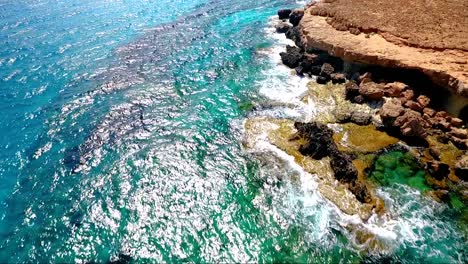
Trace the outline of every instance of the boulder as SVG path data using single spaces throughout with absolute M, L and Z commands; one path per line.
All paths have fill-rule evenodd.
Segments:
M 346 78 L 345 74 L 341 73 L 333 73 L 330 75 L 332 82 L 332 83 L 337 84 L 341 84 L 346 82 Z
M 367 125 L 371 123 L 372 116 L 369 113 L 361 111 L 353 111 L 351 115 L 350 120 L 354 123 L 360 125 Z
M 449 165 L 442 163 L 438 161 L 431 161 L 427 163 L 427 168 L 426 168 L 431 175 L 433 177 L 437 180 L 441 181 L 442 180 L 448 176 L 450 172 L 450 168 Z
M 455 127 L 461 127 L 464 123 L 462 119 L 458 118 L 452 118 L 451 121 L 451 125 Z
M 335 152 L 331 157 L 331 159 L 330 163 L 333 170 L 335 174 L 335 178 L 340 181 L 345 182 L 353 182 L 357 179 L 358 173 L 352 162 L 352 161 L 351 157 L 347 154 L 339 152 Z
M 424 138 L 427 136 L 427 132 L 425 128 L 425 121 L 422 117 L 421 114 L 413 110 L 409 110 L 407 109 L 402 116 L 397 117 L 393 125 L 400 128 L 401 133 L 405 136 Z
M 406 89 L 408 90 L 403 91 L 400 96 L 403 100 L 407 100 L 405 101 L 411 100 L 413 99 L 415 95 L 414 96 L 414 91 L 410 89 Z
M 408 101 L 403 105 L 406 107 L 410 108 L 412 110 L 417 111 L 419 112 L 423 110 L 423 107 L 418 103 L 414 101 L 410 100 Z
M 278 15 L 279 19 L 287 19 L 289 18 L 292 11 L 291 9 L 282 9 L 278 11 Z
M 430 98 L 424 95 L 421 95 L 416 99 L 417 103 L 422 107 L 420 108 L 425 108 L 429 106 L 431 100 L 430 99 Z
M 345 96 L 347 100 L 350 100 L 359 95 L 359 87 L 356 83 L 355 81 L 350 81 L 345 84 Z
M 284 52 L 280 53 L 280 54 L 283 64 L 291 68 L 295 68 L 300 65 L 299 64 L 303 58 L 303 54 L 301 49 L 297 47 L 288 45 L 286 48 L 286 52 Z
M 384 87 L 384 95 L 390 97 L 399 97 L 403 91 L 407 89 L 409 87 L 405 84 L 400 82 L 393 82 L 391 83 L 387 83 Z
M 434 109 L 426 107 L 426 108 L 423 109 L 423 113 L 428 115 L 430 117 L 434 117 L 436 113 L 436 111 Z
M 463 129 L 457 128 L 452 127 L 451 130 L 450 135 L 456 137 L 460 139 L 467 139 L 468 137 L 468 131 L 467 129 Z
M 381 100 L 384 95 L 383 89 L 383 85 L 372 82 L 365 82 L 360 84 L 359 89 L 359 93 L 365 98 L 369 100 L 373 100 L 376 101 Z
M 324 63 L 321 68 L 321 70 L 320 75 L 329 79 L 334 72 L 334 68 L 331 64 L 327 63 Z
M 297 26 L 303 17 L 304 15 L 304 10 L 302 9 L 296 9 L 290 13 L 289 20 L 290 22 L 294 27 Z
M 327 156 L 329 156 L 332 151 L 336 149 L 336 147 L 334 144 L 332 136 L 333 136 L 333 131 L 325 125 L 315 122 L 306 123 L 296 122 L 294 125 L 297 130 L 298 130 L 298 134 L 307 139 L 307 143 L 301 146 L 299 150 L 303 155 L 308 155 L 315 159 L 321 159 Z
M 398 99 L 393 99 L 386 102 L 385 102 L 380 110 L 380 115 L 382 119 L 382 120 L 387 121 L 385 120 L 390 120 L 391 124 L 398 117 L 403 114 L 405 110 Z
M 323 76 L 318 76 L 316 80 L 317 83 L 320 84 L 325 84 L 327 83 L 329 79 Z
M 277 34 L 278 33 L 285 33 L 289 31 L 292 27 L 289 23 L 283 22 L 281 22 L 275 26 Z
M 455 174 L 461 179 L 465 181 L 467 181 L 468 179 L 468 155 L 465 154 L 456 162 L 455 167 Z

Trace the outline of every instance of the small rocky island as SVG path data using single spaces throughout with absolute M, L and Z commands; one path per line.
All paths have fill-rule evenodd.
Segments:
M 461 0 L 427 2 L 422 0 L 409 1 L 362 0 L 329 0 L 310 4 L 302 9 L 278 11 L 279 21 L 276 26 L 276 32 L 294 41 L 295 45 L 285 46 L 285 51 L 280 54 L 282 62 L 296 74 L 311 79 L 303 102 L 313 101 L 315 106 L 321 109 L 312 120 L 298 121 L 264 118 L 250 118 L 245 125 L 248 138 L 258 138 L 265 134 L 269 142 L 288 154 L 306 171 L 319 177 L 319 190 L 322 195 L 334 203 L 344 212 L 351 215 L 359 215 L 364 222 L 373 214 L 385 214 L 385 202 L 373 191 L 379 186 L 388 186 L 395 183 L 404 184 L 416 189 L 438 202 L 445 203 L 459 211 L 464 226 L 468 223 L 468 129 L 468 17 L 465 12 L 468 8 L 468 2 Z M 368 235 L 361 235 L 362 240 L 370 239 Z M 250 140 L 247 145 L 255 144 L 255 140 Z M 376 241 L 373 246 L 379 247 Z

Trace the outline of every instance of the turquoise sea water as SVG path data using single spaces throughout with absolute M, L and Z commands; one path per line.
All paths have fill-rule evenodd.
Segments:
M 261 50 L 265 51 L 279 43 L 268 34 L 269 20 L 279 8 L 298 6 L 295 1 L 257 0 L 241 1 L 161 0 L 157 1 L 119 0 L 51 0 L 19 1 L 0 0 L 0 175 L 0 262 L 105 262 L 112 261 L 273 262 L 352 263 L 378 261 L 381 256 L 353 242 L 341 225 L 343 219 L 333 206 L 305 188 L 286 180 L 291 172 L 273 159 L 266 161 L 244 151 L 241 146 L 242 122 L 248 114 L 249 103 L 269 100 L 260 90 L 274 78 L 289 78 Z M 452 210 L 401 188 L 380 190 L 399 217 L 387 225 L 398 237 L 390 236 L 384 258 L 397 261 L 460 262 L 466 259 L 466 242 L 451 219 Z

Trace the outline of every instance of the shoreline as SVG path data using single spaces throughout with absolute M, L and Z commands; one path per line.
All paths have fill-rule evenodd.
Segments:
M 296 117 L 269 118 L 255 115 L 247 119 L 244 128 L 251 143 L 243 146 L 255 150 L 255 140 L 259 140 L 274 149 L 308 174 L 315 175 L 318 185 L 317 190 L 323 197 L 349 216 L 358 216 L 360 224 L 348 224 L 361 243 L 368 244 L 370 250 L 383 250 L 379 234 L 362 227 L 389 217 L 388 199 L 380 192 L 381 188 L 390 188 L 396 182 L 416 191 L 421 196 L 459 211 L 462 226 L 467 213 L 468 189 L 466 182 L 467 137 L 466 120 L 450 115 L 446 110 L 450 107 L 439 97 L 448 93 L 429 78 L 424 78 L 425 72 L 402 70 L 344 60 L 327 51 L 308 46 L 300 30 L 304 9 L 279 10 L 275 26 L 277 34 L 284 34 L 297 45 L 281 42 L 286 48 L 286 52 L 280 53 L 282 63 L 291 69 L 291 74 L 301 76 L 301 83 L 307 80 L 307 92 L 299 97 L 305 108 L 313 108 L 309 115 L 302 115 L 301 120 L 306 118 L 305 123 L 298 122 Z M 387 180 L 387 174 L 399 175 L 398 170 L 388 171 L 388 162 L 392 162 L 397 169 L 403 168 L 412 171 L 402 178 L 396 177 Z M 423 90 L 429 85 L 434 89 L 429 92 Z M 378 140 L 372 143 L 366 142 L 366 138 Z

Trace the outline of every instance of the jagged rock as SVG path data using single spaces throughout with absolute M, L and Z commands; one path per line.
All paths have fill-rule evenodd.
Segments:
M 449 116 L 447 112 L 443 111 L 440 111 L 436 113 L 435 116 L 435 117 L 444 118 L 448 117 Z
M 432 161 L 427 163 L 427 168 L 426 168 L 431 175 L 437 180 L 442 180 L 448 176 L 450 172 L 450 168 L 449 165 L 442 163 L 438 161 Z
M 357 200 L 361 202 L 362 203 L 370 203 L 372 198 L 369 192 L 369 191 L 365 185 L 357 181 L 354 181 L 354 182 L 350 184 L 349 188 L 352 193 L 356 196 Z
M 294 68 L 298 66 L 301 61 L 303 57 L 303 55 L 301 49 L 297 47 L 291 46 L 288 45 L 286 48 L 286 52 L 284 52 L 280 53 L 280 54 L 283 64 L 291 68 Z
M 278 11 L 278 15 L 279 19 L 287 19 L 289 18 L 292 11 L 291 9 L 282 9 Z
M 458 118 L 452 118 L 451 121 L 451 125 L 455 127 L 461 127 L 463 124 L 464 123 L 462 119 Z
M 347 154 L 339 152 L 336 152 L 331 158 L 330 164 L 335 174 L 335 178 L 339 180 L 339 181 L 348 182 L 352 182 L 356 180 L 358 175 L 358 173 L 352 162 L 352 161 L 351 157 Z
M 371 123 L 371 120 L 372 116 L 368 113 L 360 111 L 353 111 L 351 115 L 350 120 L 354 123 L 355 123 L 359 125 L 367 125 Z
M 455 174 L 461 179 L 465 181 L 467 181 L 468 179 L 468 155 L 464 155 L 456 162 L 455 167 Z
M 287 38 L 293 40 L 296 44 L 297 46 L 299 43 L 299 47 L 300 46 L 302 42 L 301 41 L 300 31 L 298 27 L 292 27 L 285 34 Z
M 430 117 L 434 117 L 436 113 L 436 111 L 434 109 L 426 107 L 426 108 L 423 109 L 423 113 L 428 115 Z
M 304 10 L 300 9 L 295 9 L 297 10 L 292 11 L 289 17 L 290 24 L 291 23 L 293 26 L 297 26 L 303 17 L 304 15 Z
M 359 95 L 353 98 L 355 99 L 351 100 L 355 103 L 359 104 L 363 104 L 365 102 L 365 98 L 361 95 Z
M 420 105 L 422 109 L 423 108 L 427 107 L 430 104 L 430 100 L 431 101 L 429 97 L 422 95 L 420 95 L 416 100 L 419 105 Z
M 415 95 L 413 90 L 409 89 L 406 90 L 401 93 L 401 98 L 406 100 L 407 101 L 408 101 L 413 99 Z
M 354 81 L 350 81 L 345 84 L 345 98 L 348 100 L 350 100 L 359 95 L 359 86 Z
M 318 76 L 316 80 L 317 83 L 320 84 L 325 84 L 327 83 L 329 79 L 323 76 Z
M 332 82 L 332 83 L 337 84 L 345 83 L 346 82 L 346 78 L 345 74 L 341 73 L 333 73 L 330 75 Z
M 304 67 L 300 66 L 299 66 L 295 68 L 296 73 L 301 76 L 303 76 L 306 71 L 305 71 Z
M 401 133 L 405 136 L 413 136 L 423 138 L 427 137 L 427 132 L 424 127 L 425 121 L 422 117 L 421 114 L 413 110 L 406 110 L 402 116 L 397 117 L 393 125 L 400 128 Z
M 306 123 L 295 122 L 294 126 L 298 130 L 298 134 L 308 139 L 307 143 L 301 146 L 299 150 L 303 155 L 308 155 L 315 159 L 321 159 L 325 157 L 330 155 L 331 151 L 337 148 L 333 144 L 332 135 L 333 137 L 333 131 L 325 125 L 314 122 Z
M 409 87 L 405 84 L 400 82 L 393 82 L 391 83 L 387 83 L 384 87 L 384 95 L 390 97 L 399 97 L 403 91 L 407 89 Z
M 285 33 L 289 31 L 292 27 L 289 23 L 281 22 L 275 26 L 277 34 L 278 33 Z
M 456 137 L 460 139 L 467 139 L 468 137 L 468 131 L 467 129 L 453 128 L 452 126 L 451 130 L 450 135 Z
M 329 79 L 334 72 L 334 68 L 331 64 L 327 63 L 324 63 L 321 68 L 321 70 L 320 75 Z
M 399 100 L 395 99 L 391 99 L 384 103 L 381 109 L 380 110 L 380 115 L 383 120 L 390 120 L 391 124 L 398 117 L 404 113 L 404 109 Z
M 359 93 L 365 98 L 369 100 L 373 100 L 376 101 L 381 100 L 384 95 L 383 90 L 383 85 L 378 84 L 373 82 L 364 82 L 366 83 L 361 83 L 359 87 Z
M 419 112 L 423 110 L 423 107 L 418 103 L 414 101 L 410 100 L 408 101 L 403 105 L 406 107 L 410 108 L 410 109 L 415 111 L 419 111 Z
M 368 82 L 372 82 L 372 74 L 369 72 L 367 72 L 359 76 L 359 84 L 365 83 Z

